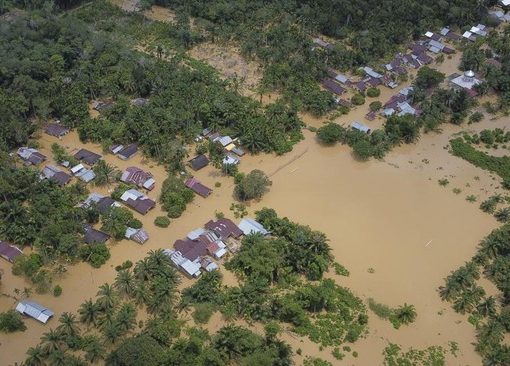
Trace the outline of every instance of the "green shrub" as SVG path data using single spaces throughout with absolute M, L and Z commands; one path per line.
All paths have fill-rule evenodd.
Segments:
M 357 106 L 365 104 L 365 97 L 361 94 L 358 93 L 358 94 L 353 95 L 351 98 L 351 102 L 353 105 L 357 105 Z
M 9 310 L 0 314 L 0 331 L 7 333 L 11 333 L 17 331 L 25 331 L 26 327 L 23 321 L 21 314 L 14 310 Z
M 369 87 L 366 93 L 367 96 L 373 98 L 378 97 L 381 93 L 381 92 L 378 88 L 372 87 L 370 89 Z
M 375 101 L 370 103 L 369 108 L 371 111 L 375 112 L 379 111 L 382 107 L 382 103 L 379 101 Z
M 91 264 L 94 268 L 98 268 L 104 264 L 110 257 L 110 252 L 108 248 L 105 244 L 96 244 L 92 245 L 84 245 L 79 248 L 79 252 L 78 254 L 81 259 Z
M 53 290 L 53 294 L 55 297 L 59 297 L 62 293 L 62 289 L 60 285 L 56 285 Z
M 168 227 L 169 226 L 171 221 L 170 220 L 168 217 L 164 216 L 159 216 L 154 220 L 154 224 L 159 227 L 164 228 Z
M 194 305 L 193 319 L 194 319 L 196 323 L 202 324 L 206 324 L 209 320 L 215 310 L 215 306 L 213 304 L 207 303 L 200 303 Z
M 317 138 L 324 143 L 328 144 L 332 144 L 337 142 L 341 139 L 344 134 L 344 128 L 339 125 L 335 123 L 329 123 L 317 129 Z
M 335 272 L 336 275 L 346 276 L 346 277 L 350 275 L 350 272 L 342 265 L 336 262 L 333 265 Z

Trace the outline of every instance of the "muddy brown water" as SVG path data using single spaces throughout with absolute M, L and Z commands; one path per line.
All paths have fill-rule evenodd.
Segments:
M 473 349 L 474 331 L 463 316 L 457 314 L 438 298 L 437 289 L 449 272 L 471 258 L 480 239 L 497 226 L 496 220 L 478 210 L 478 205 L 467 202 L 464 196 L 475 193 L 481 199 L 499 186 L 488 173 L 452 156 L 444 149 L 450 136 L 461 130 L 456 126 L 445 126 L 442 135 L 425 134 L 417 144 L 398 147 L 382 161 L 357 162 L 345 146 L 321 146 L 310 132 L 305 131 L 305 139 L 286 156 L 256 155 L 243 157 L 241 171 L 261 169 L 271 176 L 273 184 L 269 193 L 259 202 L 252 203 L 249 208 L 250 216 L 256 210 L 265 206 L 274 208 L 280 214 L 324 232 L 328 235 L 335 258 L 352 272 L 348 278 L 329 274 L 364 299 L 371 297 L 390 306 L 397 306 L 407 302 L 416 306 L 418 318 L 412 325 L 394 330 L 389 322 L 381 320 L 370 312 L 369 335 L 352 346 L 359 354 L 358 358 L 346 357 L 344 363 L 358 365 L 381 364 L 381 352 L 389 341 L 407 347 L 447 346 L 448 341 L 459 342 L 460 356 L 447 360 L 450 365 L 480 364 L 480 359 Z M 134 262 L 144 257 L 150 249 L 170 248 L 174 241 L 213 217 L 216 211 L 232 217 L 229 207 L 232 202 L 232 180 L 223 176 L 210 166 L 195 174 L 204 183 L 215 190 L 207 199 L 197 197 L 180 219 L 173 220 L 167 230 L 155 227 L 152 220 L 163 213 L 159 205 L 146 216 L 137 215 L 150 235 L 150 240 L 143 246 L 124 240 L 111 245 L 112 258 L 100 270 L 83 263 L 71 266 L 58 282 L 64 290 L 61 297 L 33 294 L 32 298 L 55 311 L 57 317 L 44 326 L 28 318 L 26 332 L 0 336 L 0 350 L 3 365 L 23 360 L 27 347 L 37 344 L 42 333 L 57 326 L 58 316 L 65 311 L 75 311 L 84 300 L 95 296 L 98 286 L 105 282 L 112 282 L 115 276 L 114 267 L 128 259 Z M 123 161 L 112 155 L 105 155 L 105 160 L 121 169 L 133 165 L 143 167 L 154 174 L 157 184 L 150 197 L 157 199 L 166 173 L 163 167 L 138 155 L 129 161 Z M 41 150 L 49 156 L 51 143 L 58 142 L 70 151 L 82 147 L 101 153 L 99 145 L 81 143 L 74 132 L 60 140 L 44 135 L 40 138 Z M 320 351 L 318 346 L 286 331 L 283 336 L 295 349 L 301 348 L 304 355 L 316 355 L 334 362 L 329 349 Z M 15 288 L 31 287 L 23 279 L 10 274 L 10 265 L 1 260 L 3 293 L 12 294 Z M 471 129 L 508 125 L 508 118 L 495 121 L 485 120 Z M 16 305 L 13 299 L 0 297 L 0 309 L 5 310 Z M 225 322 L 216 314 L 207 328 L 215 330 Z M 451 183 L 446 187 L 440 187 L 436 181 L 446 175 Z M 224 280 L 228 284 L 235 284 L 235 278 L 229 273 Z M 451 191 L 456 185 L 464 190 L 458 196 Z M 107 193 L 108 189 L 90 187 L 91 191 Z M 215 182 L 220 182 L 222 187 L 214 188 Z M 303 358 L 296 356 L 298 365 Z M 183 280 L 184 287 L 191 280 Z

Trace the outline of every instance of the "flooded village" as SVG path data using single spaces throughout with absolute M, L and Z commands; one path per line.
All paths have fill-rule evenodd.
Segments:
M 418 70 L 425 66 L 446 74 L 443 85 L 465 90 L 480 102 L 474 110 L 483 110 L 482 103 L 491 95 L 477 95 L 475 86 L 483 81 L 480 73 L 459 70 L 462 54 L 461 45 L 487 35 L 490 27 L 476 23 L 469 31 L 461 32 L 447 28 L 430 30 L 386 62 L 361 68 L 356 75 L 330 68 L 320 87 L 333 93 L 338 106 L 349 106 L 349 112 L 318 117 L 302 111 L 299 115 L 304 123 L 302 139 L 286 154 L 265 153 L 251 154 L 240 139 L 212 129 L 204 129 L 186 149 L 185 170 L 178 173 L 194 197 L 180 217 L 171 219 L 166 228 L 154 224 L 159 217 L 169 217 L 160 200 L 163 183 L 168 177 L 167 167 L 145 156 L 139 144 L 105 146 L 80 140 L 77 130 L 64 127 L 59 121 L 46 121 L 34 137 L 37 146 L 25 146 L 13 152 L 19 165 L 28 165 L 40 172 L 40 178 L 54 181 L 59 187 L 81 182 L 91 191 L 80 205 L 83 209 L 93 206 L 106 211 L 114 207 L 128 208 L 141 227 L 128 227 L 123 239 L 113 238 L 96 224 L 84 227 L 84 239 L 87 244 L 106 243 L 112 256 L 98 269 L 85 262 L 61 263 L 65 269 L 53 279 L 63 290 L 58 298 L 51 293 L 21 293 L 32 285 L 26 278 L 11 274 L 12 263 L 21 253 L 30 254 L 32 247 L 19 248 L 7 242 L 0 242 L 2 276 L 0 310 L 14 309 L 25 315 L 25 332 L 0 333 L 0 364 L 10 365 L 21 364 L 28 348 L 36 345 L 43 334 L 58 325 L 58 317 L 65 312 L 76 312 L 82 303 L 95 297 L 100 285 L 114 281 L 118 267 L 127 261 L 139 262 L 151 251 L 162 249 L 180 275 L 179 291 L 189 287 L 208 271 L 219 271 L 223 276 L 223 286 L 237 286 L 240 279 L 224 266 L 240 249 L 243 238 L 255 234 L 270 238 L 271 230 L 255 220 L 256 212 L 265 207 L 274 209 L 279 216 L 323 232 L 328 237 L 332 256 L 350 271 L 350 276 L 340 276 L 331 269 L 324 275 L 350 290 L 365 302 L 370 298 L 394 308 L 403 303 L 413 304 L 418 315 L 413 323 L 397 329 L 387 321 L 369 312 L 367 333 L 350 346 L 355 352 L 347 353 L 341 362 L 328 349 L 292 331 L 291 326 L 285 326 L 279 337 L 300 353 L 293 354 L 295 364 L 302 365 L 307 356 L 315 356 L 337 365 L 383 365 L 381 353 L 390 342 L 405 349 L 439 345 L 447 349 L 454 343 L 459 351 L 446 354 L 446 365 L 482 365 L 482 358 L 475 348 L 476 330 L 464 315 L 457 313 L 437 293 L 447 276 L 474 256 L 480 240 L 499 225 L 493 216 L 479 210 L 479 203 L 496 194 L 507 196 L 495 173 L 480 168 L 449 153 L 449 140 L 464 133 L 479 133 L 485 129 L 506 129 L 510 121 L 509 116 L 485 114 L 480 122 L 471 124 L 442 124 L 439 131 L 424 133 L 416 143 L 397 145 L 381 159 L 359 160 L 346 144 L 325 144 L 318 139 L 315 130 L 331 122 L 368 134 L 382 128 L 391 115 L 419 117 L 422 112 L 411 96 Z M 256 89 L 262 74 L 255 62 L 245 62 L 236 50 L 223 50 L 202 44 L 190 50 L 189 55 L 212 65 L 227 79 L 239 75 L 237 67 L 245 71 L 242 93 L 265 104 L 279 98 L 278 93 L 261 95 Z M 225 172 L 224 165 L 236 165 L 241 174 L 260 169 L 271 179 L 271 186 L 263 198 L 246 202 L 246 216 L 233 211 L 235 180 Z M 119 175 L 105 185 L 95 185 L 94 166 L 102 161 L 115 168 Z M 181 314 L 187 324 L 201 326 L 214 334 L 227 322 L 221 314 L 215 311 L 208 324 L 198 325 L 189 313 Z M 218 166 L 195 148 L 209 141 L 220 144 L 224 155 Z M 174 15 L 163 8 L 155 6 L 144 12 L 146 18 L 159 21 L 174 21 Z M 89 104 L 90 117 L 97 118 L 114 103 L 108 100 L 93 100 Z M 73 156 L 77 164 L 56 161 L 53 144 L 59 144 L 68 156 Z M 332 46 L 326 37 L 318 36 L 313 41 L 317 53 Z M 232 322 L 263 333 L 261 323 L 237 319 Z M 487 295 L 497 295 L 498 289 L 489 280 L 481 279 Z M 136 11 L 132 2 L 114 1 L 126 11 Z M 131 109 L 151 101 L 141 98 L 131 100 Z M 139 310 L 136 321 L 147 322 L 150 315 Z M 353 96 L 364 94 L 366 102 L 356 106 Z M 368 89 L 377 89 L 377 96 L 368 97 Z M 475 196 L 478 203 L 467 201 L 466 196 Z M 499 149 L 497 154 L 508 155 L 508 149 Z M 504 24 L 510 20 L 495 12 Z M 448 185 L 442 186 L 437 181 L 448 179 Z

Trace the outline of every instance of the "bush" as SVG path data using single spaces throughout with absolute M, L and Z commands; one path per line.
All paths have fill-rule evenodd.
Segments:
M 343 276 L 349 276 L 350 274 L 350 272 L 342 265 L 336 262 L 333 265 L 335 272 L 335 274 Z
M 365 97 L 361 94 L 358 93 L 351 97 L 351 102 L 353 105 L 357 105 L 357 106 L 365 104 Z
M 13 264 L 12 269 L 12 273 L 15 275 L 24 275 L 28 277 L 31 277 L 42 267 L 43 263 L 42 257 L 36 253 L 32 253 L 29 255 L 21 255 L 16 258 Z
M 176 177 L 169 177 L 164 181 L 161 193 L 160 200 L 163 209 L 168 212 L 168 216 L 171 218 L 179 218 L 185 210 L 187 204 L 193 200 L 194 192 L 187 188 L 182 180 Z
M 21 314 L 14 310 L 9 310 L 0 314 L 0 331 L 7 333 L 11 333 L 17 331 L 25 331 L 26 327 L 23 321 Z
M 200 303 L 194 305 L 195 310 L 193 313 L 193 319 L 194 319 L 196 323 L 203 324 L 207 323 L 215 310 L 215 308 L 213 304 L 207 303 Z
M 154 224 L 159 227 L 164 228 L 168 227 L 170 224 L 170 220 L 168 217 L 164 216 L 159 216 L 154 220 Z
M 369 106 L 370 110 L 374 112 L 379 111 L 382 107 L 382 103 L 379 101 L 373 101 L 375 102 L 371 102 Z
M 83 260 L 91 264 L 94 268 L 98 268 L 104 264 L 110 257 L 110 252 L 108 248 L 105 244 L 96 244 L 92 245 L 84 245 L 80 247 L 78 256 Z
M 378 88 L 372 87 L 368 89 L 366 93 L 368 97 L 374 98 L 379 96 L 381 92 L 380 91 Z
M 335 123 L 329 123 L 317 129 L 317 138 L 321 141 L 327 144 L 332 144 L 338 142 L 344 134 L 344 128 L 339 125 Z
M 59 297 L 62 293 L 62 289 L 60 285 L 56 285 L 53 290 L 53 294 L 55 297 Z
M 234 190 L 234 194 L 239 200 L 244 201 L 255 199 L 260 199 L 268 190 L 272 183 L 269 178 L 265 173 L 260 170 L 255 169 L 257 170 L 253 170 L 247 175 L 238 183 L 236 185 Z
M 476 112 L 472 114 L 471 115 L 469 118 L 469 123 L 476 123 L 480 122 L 483 118 L 484 117 L 483 113 L 479 112 Z

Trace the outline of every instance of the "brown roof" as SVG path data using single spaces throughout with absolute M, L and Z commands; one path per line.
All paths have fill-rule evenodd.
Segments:
M 152 200 L 148 198 L 142 198 L 135 200 L 129 198 L 126 202 L 127 205 L 139 213 L 144 215 L 149 211 L 155 207 L 156 203 Z
M 90 226 L 86 226 L 85 229 L 85 234 L 84 239 L 85 243 L 90 244 L 101 244 L 106 242 L 110 237 L 107 233 L 100 231 L 95 229 Z
M 16 257 L 22 254 L 21 250 L 15 246 L 10 244 L 10 243 L 4 241 L 0 241 L 0 256 L 12 263 Z
M 221 219 L 218 219 L 215 223 L 212 219 L 204 225 L 205 228 L 212 231 L 222 239 L 229 238 L 227 237 L 233 236 L 234 238 L 238 238 L 244 234 L 235 223 L 234 224 L 231 220 L 224 218 Z
M 79 160 L 83 161 L 89 165 L 93 165 L 98 161 L 101 159 L 101 155 L 95 153 L 86 149 L 80 149 L 76 154 L 75 152 L 74 157 Z
M 180 252 L 186 258 L 191 261 L 195 261 L 198 258 L 207 254 L 207 246 L 203 243 L 199 241 L 194 241 L 188 239 L 184 240 L 177 240 L 174 244 L 174 248 Z
M 59 137 L 63 136 L 69 133 L 69 128 L 66 127 L 59 124 L 53 123 L 46 125 L 45 131 L 47 134 L 52 136 Z
M 204 155 L 199 155 L 189 161 L 190 164 L 193 170 L 195 170 L 195 171 L 203 168 L 209 164 L 209 162 L 208 158 Z
M 205 198 L 205 197 L 209 196 L 212 192 L 212 189 L 209 188 L 204 185 L 194 178 L 189 178 L 189 179 L 185 181 L 185 186 L 189 188 L 199 195 Z

